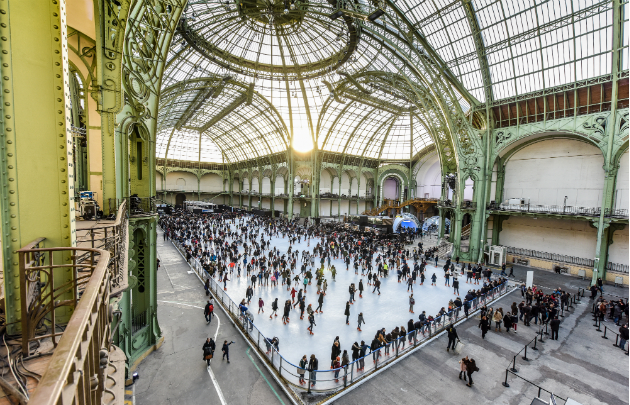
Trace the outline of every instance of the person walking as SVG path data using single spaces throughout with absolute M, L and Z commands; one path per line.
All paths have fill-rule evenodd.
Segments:
M 500 308 L 495 311 L 493 318 L 495 322 L 495 331 L 501 331 L 501 324 L 503 319 L 503 315 L 501 309 L 502 308 Z
M 465 381 L 467 381 L 467 366 L 469 361 L 468 356 L 466 356 L 459 361 L 460 365 L 459 379 L 461 380 L 463 375 L 464 382 Z
M 486 336 L 488 329 L 489 331 L 490 326 L 486 317 L 487 316 L 483 316 L 480 321 L 478 327 L 481 328 L 482 332 L 482 339 L 485 339 L 485 334 Z
M 358 321 L 357 319 L 358 325 L 357 330 L 359 331 L 363 331 L 361 329 L 361 325 L 365 323 L 362 311 L 358 316 Z
M 213 307 L 212 303 L 208 300 L 207 303 L 204 308 L 204 314 L 207 324 L 208 324 L 211 322 L 213 313 Z
M 558 334 L 560 325 L 560 321 L 556 315 L 549 323 L 549 325 L 551 328 L 551 339 L 554 340 L 558 340 Z
M 204 355 L 203 359 L 206 360 L 208 368 L 210 366 L 212 357 L 215 350 L 216 345 L 212 338 L 207 338 L 207 339 L 203 346 L 203 355 Z
M 345 310 L 344 315 L 346 315 L 346 324 L 349 325 L 350 309 L 350 303 L 351 302 L 347 301 Z
M 229 356 L 229 346 L 235 342 L 233 341 L 232 340 L 229 344 L 226 339 L 222 347 L 222 351 L 223 353 L 222 360 L 223 360 L 227 358 L 227 362 L 228 364 L 230 363 Z
M 618 347 L 623 350 L 624 350 L 625 345 L 628 340 L 629 334 L 628 324 L 623 324 L 619 329 L 620 338 L 619 340 Z
M 466 366 L 466 369 L 468 378 L 468 382 L 467 386 L 471 388 L 474 383 L 472 378 L 472 374 L 477 371 L 479 371 L 479 369 L 476 365 L 476 363 L 474 359 L 470 359 Z
M 459 341 L 459 339 L 455 328 L 452 323 L 447 329 L 448 343 L 447 347 L 447 351 L 448 353 L 451 348 L 455 351 L 456 341 Z

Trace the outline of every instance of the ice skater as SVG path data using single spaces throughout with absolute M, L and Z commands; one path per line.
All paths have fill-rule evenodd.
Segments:
M 273 316 L 276 316 L 277 318 L 278 302 L 278 298 L 274 298 L 276 299 L 272 302 L 272 312 L 269 318 L 272 319 Z
M 316 313 L 320 312 L 323 313 L 323 309 L 322 308 L 324 300 L 324 294 L 322 291 L 319 295 L 318 300 L 318 306 L 315 311 Z
M 410 313 L 414 313 L 413 308 L 415 304 L 415 299 L 413 297 L 413 293 L 412 293 L 409 298 L 409 311 Z
M 286 302 L 284 306 L 283 314 L 282 318 L 283 324 L 285 324 L 289 322 L 289 316 L 290 310 L 291 304 L 290 306 L 290 301 L 286 300 L 289 304 L 288 306 Z
M 430 285 L 435 286 L 436 286 L 436 283 L 437 277 L 434 272 L 432 276 L 431 275 L 432 284 Z
M 307 357 L 308 356 L 304 355 L 303 356 L 299 363 L 299 367 L 297 371 L 299 376 L 299 382 L 301 385 L 305 384 L 305 380 L 304 377 L 306 370 L 308 367 L 308 362 Z
M 362 311 L 360 314 L 359 312 L 357 323 L 358 321 L 358 325 L 357 329 L 358 331 L 362 331 L 361 329 L 361 325 L 365 323 Z
M 258 313 L 260 313 L 262 311 L 264 314 L 264 302 L 262 298 L 260 296 L 259 298 L 258 304 L 259 308 Z
M 413 293 L 413 280 L 410 276 L 407 281 L 408 288 L 407 291 L 409 292 L 410 288 Z
M 381 294 L 380 288 L 381 282 L 375 275 L 374 279 L 374 283 L 373 281 L 374 286 L 373 293 L 377 290 L 378 290 L 378 295 L 382 295 Z
M 351 302 L 347 301 L 345 310 L 344 315 L 346 315 L 346 324 L 349 325 L 350 309 L 350 303 Z
M 316 326 L 315 321 L 314 313 L 311 312 L 308 319 L 309 321 L 309 327 L 307 328 L 312 336 L 314 334 L 313 329 L 314 326 Z
M 359 287 L 358 285 L 359 293 L 359 297 L 362 298 L 362 294 L 364 290 L 364 287 L 362 279 L 359 282 Z

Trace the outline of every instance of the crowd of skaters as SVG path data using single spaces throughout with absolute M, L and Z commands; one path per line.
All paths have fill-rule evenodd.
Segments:
M 409 312 L 414 313 L 415 299 L 413 295 L 414 286 L 421 286 L 430 279 L 432 285 L 436 285 L 438 276 L 427 267 L 428 262 L 438 264 L 437 247 L 423 249 L 422 239 L 416 246 L 410 247 L 395 239 L 368 237 L 338 226 L 322 226 L 283 219 L 269 218 L 246 214 L 193 214 L 187 211 L 176 211 L 173 215 L 161 217 L 159 221 L 166 238 L 176 241 L 183 247 L 186 259 L 190 264 L 195 258 L 209 274 L 223 283 L 224 289 L 233 277 L 247 277 L 249 285 L 239 307 L 244 314 L 248 311 L 256 288 L 268 288 L 280 285 L 286 289 L 286 299 L 281 306 L 277 297 L 271 303 L 270 319 L 276 318 L 281 311 L 283 324 L 289 323 L 292 311 L 297 310 L 301 320 L 306 316 L 308 324 L 307 331 L 313 335 L 317 316 L 323 314 L 325 296 L 329 280 L 335 283 L 337 270 L 330 259 L 342 259 L 346 270 L 360 275 L 358 283 L 351 283 L 348 288 L 349 298 L 345 307 L 346 324 L 350 325 L 351 305 L 367 291 L 380 295 L 381 282 L 395 275 L 397 282 L 405 283 L 409 292 Z M 437 314 L 420 313 L 417 320 L 410 318 L 406 325 L 397 326 L 388 332 L 383 328 L 378 329 L 370 344 L 354 342 L 352 346 L 352 361 L 361 359 L 358 365 L 359 370 L 364 369 L 364 357 L 374 352 L 373 356 L 389 355 L 393 344 L 404 347 L 406 335 L 412 340 L 411 332 L 426 333 L 434 321 L 445 324 L 461 311 L 467 316 L 473 300 L 484 295 L 504 282 L 504 278 L 491 279 L 492 272 L 479 265 L 459 263 L 459 257 L 453 262 L 448 257 L 440 275 L 446 285 L 452 287 L 454 296 Z M 271 237 L 286 238 L 290 243 L 286 253 L 271 245 Z M 344 367 L 349 356 L 345 356 L 341 355 L 331 356 L 331 368 Z M 317 288 L 317 302 L 306 303 L 307 288 Z M 459 292 L 460 279 L 471 286 L 462 300 Z M 294 244 L 305 240 L 312 251 L 294 249 Z M 364 314 L 360 312 L 357 316 L 357 330 L 367 323 Z M 266 303 L 260 297 L 255 303 L 259 313 L 264 313 Z M 314 354 L 307 361 L 307 370 L 314 371 L 313 365 L 318 363 Z M 271 338 L 268 343 L 278 348 L 278 338 Z M 316 380 L 313 374 L 310 383 L 315 384 Z M 205 290 L 210 291 L 207 280 Z

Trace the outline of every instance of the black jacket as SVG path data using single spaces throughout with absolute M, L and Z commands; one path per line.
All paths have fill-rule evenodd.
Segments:
M 453 327 L 451 327 L 447 329 L 447 334 L 449 339 L 458 339 L 458 336 L 455 328 Z
M 554 319 L 549 322 L 549 327 L 550 325 L 551 329 L 556 331 L 559 330 L 560 322 L 560 320 L 556 319 Z
M 331 360 L 333 360 L 333 361 L 341 354 L 341 350 L 340 347 L 334 344 L 332 345 L 331 354 Z
M 212 339 L 208 342 L 207 340 L 204 344 L 203 347 L 204 356 L 206 356 L 213 353 L 216 347 L 215 343 Z

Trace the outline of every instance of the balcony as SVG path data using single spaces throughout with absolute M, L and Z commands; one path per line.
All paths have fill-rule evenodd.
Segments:
M 547 205 L 517 204 L 488 204 L 488 211 L 516 212 L 538 214 L 573 216 L 594 217 L 599 217 L 601 214 L 601 207 L 583 207 L 569 206 Z M 621 219 L 628 219 L 628 209 L 606 209 L 604 212 L 605 217 Z
M 110 256 L 108 267 L 110 274 L 112 286 L 111 294 L 115 295 L 127 288 L 128 284 L 127 270 L 128 266 L 127 256 L 128 236 L 127 200 L 123 199 L 117 211 L 115 219 L 111 219 L 96 221 L 76 221 L 77 247 L 82 248 L 100 249 L 109 252 Z
M 135 196 L 126 197 L 119 199 L 109 199 L 108 201 L 110 213 L 119 209 L 119 208 L 124 202 L 128 208 L 128 215 L 131 217 L 140 217 L 156 215 L 157 212 L 156 207 L 155 199 L 151 197 L 139 197 Z
M 460 208 L 463 210 L 475 210 L 477 207 L 477 202 L 476 202 L 465 200 L 460 203 Z
M 456 206 L 456 204 L 451 200 L 438 200 L 437 205 L 438 207 L 447 208 L 455 208 Z
M 13 384 L 4 391 L 23 403 L 42 405 L 90 404 L 95 405 L 114 403 L 122 398 L 124 393 L 124 352 L 112 344 L 110 298 L 111 274 L 108 268 L 111 259 L 109 251 L 84 247 L 43 247 L 46 238 L 40 238 L 17 251 L 19 259 L 21 307 L 21 353 L 24 368 L 38 371 L 42 378 L 36 378 L 31 372 L 24 375 L 17 384 Z M 28 393 L 28 400 L 22 392 Z

